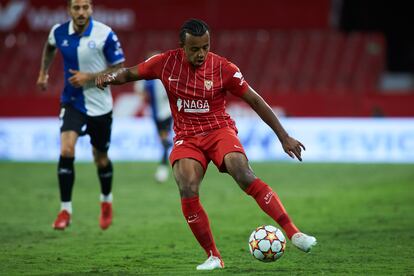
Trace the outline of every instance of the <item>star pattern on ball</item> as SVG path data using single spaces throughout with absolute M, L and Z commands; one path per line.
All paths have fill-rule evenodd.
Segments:
M 250 243 L 250 245 L 253 251 L 256 249 L 259 249 L 258 245 L 258 241 L 255 239 L 253 239 Z
M 248 243 L 250 251 L 253 257 L 260 261 L 265 262 L 272 262 L 278 260 L 283 254 L 285 250 L 286 245 L 286 241 L 284 236 L 282 232 L 277 228 L 271 225 L 266 225 L 257 227 L 251 234 Z
M 261 229 L 264 229 L 264 226 L 261 226 L 257 227 L 255 231 L 257 232 L 258 231 Z
M 266 239 L 270 241 L 271 243 L 275 240 L 279 240 L 278 239 L 275 233 L 276 232 L 267 232 L 267 234 Z
M 263 254 L 265 257 L 265 259 L 271 259 L 271 261 L 274 257 L 275 253 L 270 249 L 266 252 L 263 252 Z

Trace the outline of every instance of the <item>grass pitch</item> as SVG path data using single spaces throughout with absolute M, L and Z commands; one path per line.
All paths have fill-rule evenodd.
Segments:
M 294 221 L 304 232 L 315 235 L 318 239 L 318 244 L 310 254 L 300 252 L 289 243 L 283 257 L 274 263 L 262 263 L 253 259 L 249 254 L 247 239 L 256 226 L 275 223 L 261 211 L 253 199 L 243 193 L 228 175 L 219 174 L 214 166 L 210 166 L 201 188 L 201 200 L 209 216 L 215 238 L 226 265 L 226 269 L 212 272 L 218 274 L 262 275 L 323 274 L 386 275 L 391 274 L 414 275 L 414 165 L 321 164 L 291 163 L 254 163 L 253 168 L 258 176 L 271 185 L 281 198 Z M 87 163 L 76 163 L 76 179 L 73 196 L 74 212 L 72 225 L 66 231 L 55 231 L 50 227 L 59 209 L 56 164 L 11 163 L 1 162 L 0 167 L 1 181 L 0 204 L 0 275 L 76 275 L 81 274 L 104 275 L 178 275 L 207 274 L 195 271 L 195 266 L 207 258 L 191 233 L 182 215 L 177 188 L 171 177 L 168 183 L 156 184 L 152 178 L 156 163 L 115 163 L 114 191 L 114 224 L 106 231 L 101 231 L 98 225 L 99 203 L 99 186 L 94 165 Z

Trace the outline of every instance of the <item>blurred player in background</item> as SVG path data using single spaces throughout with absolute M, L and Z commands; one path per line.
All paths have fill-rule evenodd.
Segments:
M 140 79 L 161 79 L 167 91 L 173 116 L 175 133 L 174 144 L 170 157 L 174 175 L 180 191 L 182 210 L 188 224 L 196 238 L 209 257 L 203 264 L 197 266 L 197 270 L 209 270 L 225 267 L 214 241 L 207 215 L 199 200 L 199 189 L 209 162 L 212 161 L 220 171 L 229 173 L 242 189 L 256 200 L 259 206 L 282 227 L 292 243 L 302 251 L 309 252 L 316 243 L 316 239 L 299 231 L 288 215 L 277 194 L 264 182 L 255 175 L 249 164 L 243 148 L 238 138 L 235 123 L 225 111 L 225 94 L 229 92 L 241 98 L 252 107 L 264 122 L 270 126 L 278 138 L 285 152 L 292 158 L 296 158 L 301 161 L 301 150 L 305 148 L 300 142 L 289 136 L 268 104 L 249 86 L 236 66 L 222 57 L 210 52 L 210 35 L 208 26 L 202 20 L 192 19 L 184 23 L 180 31 L 181 48 L 165 52 L 149 59 L 131 68 L 123 68 L 112 73 L 102 74 L 96 78 L 96 85 L 102 89 L 109 84 L 119 84 Z
M 90 135 L 90 142 L 92 146 L 92 151 L 101 187 L 101 212 L 99 222 L 102 229 L 108 228 L 112 221 L 112 185 L 113 167 L 107 153 L 109 148 L 112 122 L 112 95 L 108 86 L 102 91 L 96 88 L 94 84 L 95 78 L 98 74 L 122 67 L 125 59 L 117 37 L 110 27 L 92 19 L 92 0 L 67 0 L 68 12 L 71 18 L 69 22 L 55 25 L 51 30 L 47 41 L 44 46 L 37 84 L 43 90 L 47 89 L 48 79 L 48 69 L 54 58 L 57 48 L 61 52 L 64 63 L 64 86 L 61 98 L 61 106 L 60 117 L 61 121 L 60 136 L 61 146 L 58 167 L 58 176 L 61 204 L 61 209 L 53 225 L 54 229 L 64 230 L 70 224 L 72 215 L 72 193 L 75 177 L 74 165 L 75 153 L 75 146 L 79 136 L 86 134 Z
M 163 147 L 163 154 L 159 165 L 154 176 L 157 182 L 164 182 L 168 179 L 169 173 L 169 168 L 167 164 L 168 160 L 168 151 L 172 144 L 170 140 L 170 136 L 172 121 L 172 117 L 169 105 L 168 97 L 165 89 L 161 81 L 157 79 L 151 80 L 143 80 L 135 82 L 134 87 L 134 91 L 145 101 L 149 102 L 151 109 L 154 122 L 156 126 L 161 143 Z M 149 55 L 150 57 L 158 53 L 154 52 Z

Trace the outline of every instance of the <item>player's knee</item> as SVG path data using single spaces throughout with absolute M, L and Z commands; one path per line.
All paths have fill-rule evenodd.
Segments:
M 67 145 L 62 145 L 61 148 L 61 153 L 60 151 L 61 156 L 66 157 L 74 157 L 75 152 L 75 148 L 73 146 Z
M 185 188 L 187 189 L 179 189 L 181 199 L 182 198 L 191 198 L 197 196 L 198 196 L 198 190 L 194 190 L 190 188 L 189 189 Z
M 109 163 L 109 159 L 106 157 L 101 157 L 99 158 L 95 158 L 94 163 L 95 161 L 95 163 L 98 168 L 102 168 L 106 167 Z
M 231 175 L 232 175 L 233 178 L 243 190 L 248 187 L 250 183 L 254 181 L 255 177 L 255 176 L 252 170 L 248 169 L 236 169 L 238 170 L 234 170 Z
M 94 157 L 94 163 L 95 163 L 97 167 L 102 168 L 107 166 L 109 162 L 110 162 L 107 154 L 106 153 L 102 153 L 100 152 L 94 151 L 93 155 Z
M 104 159 L 103 158 L 99 159 L 95 159 L 95 163 L 98 168 L 102 168 L 107 167 L 109 163 L 109 159 L 108 158 Z
M 181 182 L 177 182 L 178 185 L 181 198 L 188 198 L 196 196 L 198 196 L 199 190 L 199 184 L 201 184 L 193 179 L 189 179 L 187 180 L 182 180 Z
M 195 173 L 190 173 L 186 175 L 184 174 L 176 175 L 176 179 L 180 194 L 183 199 L 183 197 L 187 198 L 192 197 L 198 195 L 199 189 L 199 187 L 201 180 Z

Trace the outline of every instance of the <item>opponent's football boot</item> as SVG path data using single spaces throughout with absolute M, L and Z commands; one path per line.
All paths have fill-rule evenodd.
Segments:
M 71 216 L 69 212 L 67 210 L 64 210 L 60 211 L 57 217 L 52 226 L 54 229 L 59 230 L 63 230 L 70 225 L 71 220 Z
M 100 221 L 99 219 L 101 229 L 105 230 L 106 229 L 111 225 L 112 221 L 112 203 L 108 202 L 101 202 L 101 206 Z

